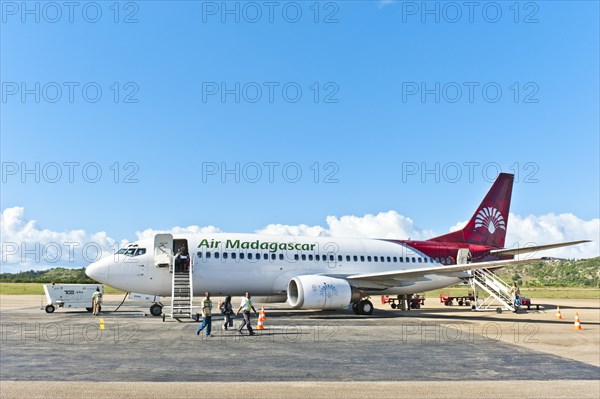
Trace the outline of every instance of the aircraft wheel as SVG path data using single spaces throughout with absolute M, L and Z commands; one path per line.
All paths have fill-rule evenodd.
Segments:
M 392 309 L 396 309 L 397 307 L 398 306 L 394 303 L 392 303 L 391 306 Z
M 352 311 L 355 313 L 353 314 L 359 315 L 358 304 L 359 303 L 352 303 L 351 305 L 352 307 Z
M 53 313 L 55 311 L 55 307 L 52 305 L 47 305 L 45 308 L 46 313 Z
M 158 304 L 153 304 L 150 308 L 150 313 L 154 316 L 160 316 L 162 313 L 162 306 Z
M 420 304 L 415 304 L 414 307 L 416 309 L 420 309 L 421 305 L 420 307 Z
M 496 310 L 497 313 L 500 314 L 501 314 L 503 310 L 501 309 L 503 308 L 498 307 Z
M 373 312 L 373 304 L 368 300 L 361 300 L 358 304 L 358 313 L 361 315 L 371 315 Z

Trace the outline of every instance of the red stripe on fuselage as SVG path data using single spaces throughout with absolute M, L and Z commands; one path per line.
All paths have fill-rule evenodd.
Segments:
M 398 240 L 393 240 L 389 239 L 384 241 L 386 241 L 408 246 L 423 253 L 429 257 L 434 259 L 438 258 L 449 258 L 452 260 L 451 264 L 456 264 L 456 257 L 459 249 L 468 248 L 471 253 L 472 258 L 472 262 L 492 261 L 493 260 L 512 259 L 512 256 L 506 256 L 502 257 L 494 255 L 490 255 L 489 250 L 499 249 L 495 247 L 481 245 L 461 243 L 426 241 Z

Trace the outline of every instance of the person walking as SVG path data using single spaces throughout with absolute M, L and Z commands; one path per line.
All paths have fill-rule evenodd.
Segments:
M 228 330 L 228 327 L 231 323 L 231 317 L 233 314 L 233 310 L 231 302 L 231 296 L 226 296 L 225 300 L 221 305 L 220 312 L 224 315 L 224 319 L 222 327 L 223 330 Z
M 95 292 L 93 293 L 92 298 L 92 307 L 93 315 L 98 315 L 101 309 L 102 298 L 102 294 L 100 291 L 99 287 L 97 287 Z
M 251 296 L 248 291 L 243 298 L 239 308 L 236 313 L 237 316 L 241 310 L 243 312 L 243 316 L 244 320 L 238 330 L 241 335 L 242 331 L 245 325 L 249 331 L 249 335 L 255 335 L 252 329 L 250 319 L 250 310 L 253 310 L 256 316 L 257 312 L 252 303 Z
M 202 324 L 198 328 L 196 332 L 198 336 L 202 330 L 206 327 L 206 333 L 204 334 L 208 337 L 211 336 L 212 322 L 212 302 L 210 299 L 210 293 L 205 291 L 205 298 L 202 302 L 202 312 L 204 317 Z

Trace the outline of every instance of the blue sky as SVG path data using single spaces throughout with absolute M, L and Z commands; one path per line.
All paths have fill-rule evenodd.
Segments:
M 471 11 L 461 3 L 427 2 L 437 15 L 425 12 L 422 2 L 273 2 L 272 18 L 263 2 L 226 2 L 230 10 L 239 9 L 239 15 L 224 12 L 224 2 L 176 1 L 119 2 L 118 16 L 113 2 L 79 2 L 72 11 L 60 3 L 28 2 L 31 14 L 22 9 L 24 3 L 2 1 L 0 68 L 2 87 L 1 111 L 2 209 L 24 207 L 24 220 L 35 220 L 39 230 L 105 232 L 116 240 L 135 240 L 135 231 L 193 225 L 216 226 L 224 231 L 253 232 L 269 224 L 325 226 L 327 216 L 375 214 L 392 210 L 412 219 L 418 227 L 440 233 L 468 218 L 493 181 L 498 166 L 505 172 L 518 172 L 511 211 L 522 216 L 571 213 L 585 222 L 599 218 L 599 2 L 485 2 L 477 2 Z M 223 166 L 234 170 L 239 163 L 239 177 L 219 174 Z M 273 165 L 273 182 L 268 181 L 269 165 Z M 253 182 L 257 165 L 263 174 Z M 75 173 L 69 182 L 69 164 Z M 23 168 L 35 170 L 23 176 Z M 217 166 L 217 175 L 207 173 Z M 95 182 L 98 169 L 103 175 Z

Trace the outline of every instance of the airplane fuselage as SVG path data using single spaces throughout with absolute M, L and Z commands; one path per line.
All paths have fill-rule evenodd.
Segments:
M 375 239 L 350 239 L 326 237 L 302 237 L 220 233 L 176 236 L 175 240 L 187 240 L 195 296 L 209 290 L 215 295 L 239 295 L 247 291 L 259 296 L 284 295 L 291 278 L 302 275 L 325 275 L 343 278 L 355 274 L 398 270 L 456 264 L 456 251 L 460 245 L 444 246 L 434 242 Z M 171 293 L 171 272 L 168 267 L 157 267 L 154 261 L 155 249 L 153 240 L 136 242 L 138 255 L 112 255 L 89 267 L 87 272 L 92 278 L 125 291 L 165 296 Z M 454 277 L 434 275 L 426 276 L 418 281 L 398 281 L 398 286 L 382 290 L 379 286 L 370 293 L 395 294 L 407 294 L 437 289 L 460 282 L 467 274 L 461 273 Z M 462 244 L 462 248 L 469 248 L 469 244 Z

